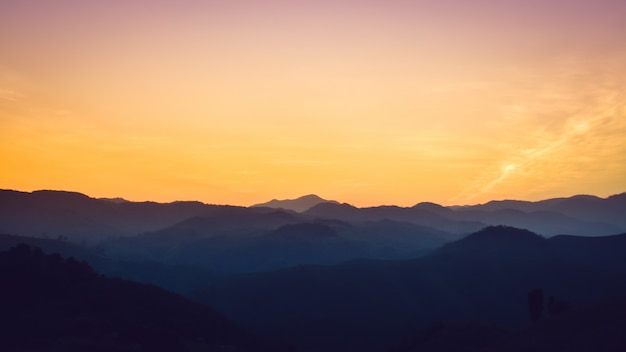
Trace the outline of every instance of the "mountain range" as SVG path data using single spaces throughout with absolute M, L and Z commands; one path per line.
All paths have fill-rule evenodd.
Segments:
M 199 202 L 176 202 L 170 203 L 132 202 L 121 199 L 95 199 L 79 193 L 62 191 L 45 191 L 23 192 L 8 190 L 0 190 L 0 233 L 10 233 L 27 236 L 56 238 L 62 236 L 76 242 L 96 243 L 112 237 L 133 236 L 166 228 L 193 217 L 205 217 L 235 209 L 252 214 L 263 213 L 267 208 L 280 209 L 285 213 L 295 213 L 313 218 L 333 219 L 351 222 L 385 220 L 403 221 L 456 234 L 467 234 L 489 225 L 506 225 L 526 228 L 546 236 L 565 234 L 592 236 L 605 235 L 626 231 L 626 193 L 603 198 L 592 196 L 575 196 L 568 198 L 556 198 L 536 202 L 518 201 L 492 201 L 481 205 L 444 207 L 433 203 L 421 202 L 412 207 L 384 206 L 360 208 L 310 195 L 292 200 L 275 200 L 247 208 L 241 207 L 210 205 Z
M 591 346 L 581 339 L 608 341 L 606 351 L 621 350 L 614 331 L 623 325 L 607 316 L 608 306 L 619 310 L 626 291 L 626 193 L 609 197 L 578 196 L 533 202 L 495 201 L 480 205 L 446 207 L 426 201 L 411 207 L 385 206 L 361 208 L 311 195 L 296 200 L 274 201 L 250 207 L 211 205 L 198 202 L 161 203 L 92 198 L 79 193 L 56 191 L 17 192 L 0 190 L 0 249 L 23 248 L 8 256 L 29 258 L 25 267 L 8 263 L 2 273 L 3 287 L 21 287 L 28 291 L 14 293 L 15 308 L 2 323 L 18 322 L 5 341 L 10 350 L 36 350 L 39 342 L 49 350 L 96 349 L 97 344 L 108 350 L 145 350 L 156 347 L 150 340 L 174 350 L 212 350 L 254 351 L 274 345 L 266 341 L 291 341 L 301 352 L 370 351 L 464 351 L 531 350 L 528 340 L 543 341 L 537 350 L 553 345 L 567 347 L 567 329 L 581 330 L 577 346 Z M 530 312 L 529 296 L 533 291 L 545 294 L 544 310 Z M 131 316 L 126 320 L 97 310 L 102 304 Z M 25 345 L 16 337 L 27 340 L 26 327 L 34 325 L 35 337 Z M 41 253 L 32 246 L 73 259 L 64 261 Z M 190 328 L 181 321 L 197 321 L 198 328 Z M 215 335 L 201 329 L 215 323 Z M 120 302 L 118 307 L 107 301 L 112 297 Z M 607 327 L 602 333 L 589 324 Z M 276 350 L 290 349 L 283 344 L 276 344 Z M 171 290 L 187 298 L 161 290 Z M 124 307 L 150 307 L 145 310 Z
M 287 345 L 271 343 L 235 325 L 219 313 L 210 308 L 154 286 L 100 276 L 85 262 L 78 261 L 71 257 L 66 259 L 58 254 L 44 254 L 40 249 L 21 244 L 5 252 L 0 252 L 0 283 L 2 287 L 2 313 L 0 317 L 0 350 L 5 351 L 117 351 L 121 352 L 140 351 L 231 351 L 235 352 L 272 351 L 291 351 Z
M 225 277 L 191 294 L 195 299 L 217 308 L 238 323 L 270 336 L 287 336 L 304 350 L 357 351 L 382 346 L 434 321 L 455 321 L 478 320 L 513 329 L 524 326 L 530 321 L 527 305 L 527 294 L 537 287 L 547 294 L 573 306 L 583 306 L 608 297 L 626 294 L 626 234 L 591 238 L 572 236 L 558 236 L 548 239 L 526 230 L 499 226 L 487 228 L 444 246 L 421 258 L 398 261 L 359 260 L 332 266 L 301 266 L 274 271 Z
M 411 207 L 383 206 L 361 208 L 311 195 L 292 200 L 274 201 L 249 207 L 204 204 L 200 202 L 176 202 L 170 203 L 132 202 L 121 199 L 95 199 L 79 193 L 58 191 L 21 192 L 2 189 L 0 193 L 0 233 L 36 238 L 62 240 L 99 250 L 107 256 L 116 260 L 136 262 L 157 262 L 175 266 L 188 266 L 219 273 L 253 272 L 272 270 L 303 264 L 320 264 L 331 265 L 357 259 L 408 259 L 424 255 L 448 242 L 454 241 L 490 225 L 505 225 L 528 229 L 547 237 L 563 234 L 590 236 L 610 235 L 626 231 L 626 193 L 604 199 L 591 196 L 578 196 L 533 202 L 511 201 L 496 201 L 474 206 L 446 207 L 433 203 L 423 202 Z

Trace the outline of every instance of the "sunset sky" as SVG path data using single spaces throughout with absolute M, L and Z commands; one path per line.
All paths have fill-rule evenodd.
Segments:
M 1 0 L 0 9 L 0 188 L 21 190 L 58 189 L 78 191 L 96 197 L 122 197 L 132 200 L 198 200 L 209 203 L 249 205 L 275 198 L 292 198 L 311 193 L 361 206 L 392 204 L 407 206 L 426 200 L 446 205 L 479 203 L 494 199 L 532 200 L 585 193 L 606 196 L 626 191 L 626 1 L 622 0 L 332 0 L 303 1 L 273 0 L 171 0 Z

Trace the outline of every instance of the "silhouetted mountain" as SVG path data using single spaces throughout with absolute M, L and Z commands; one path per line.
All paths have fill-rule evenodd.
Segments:
M 623 230 L 620 226 L 603 223 L 585 221 L 556 212 L 543 210 L 528 212 L 511 208 L 504 208 L 491 211 L 473 210 L 469 209 L 455 212 L 454 217 L 457 219 L 476 220 L 493 225 L 503 225 L 523 228 L 527 228 L 538 233 L 548 236 L 570 233 L 581 235 L 605 235 L 617 233 Z
M 365 241 L 374 245 L 389 253 L 389 255 L 370 257 L 376 259 L 401 259 L 416 258 L 433 250 L 441 246 L 458 235 L 424 226 L 420 226 L 409 222 L 386 220 L 380 220 L 378 221 L 370 221 L 355 223 L 352 228 L 341 231 L 342 236 L 356 240 Z
M 322 203 L 331 203 L 338 204 L 338 202 L 330 200 L 326 200 L 316 195 L 311 194 L 294 199 L 284 200 L 278 200 L 274 199 L 268 202 L 254 205 L 251 207 L 264 207 L 284 209 L 291 210 L 297 212 L 304 212 L 312 207 Z
M 0 191 L 0 230 L 26 236 L 23 240 L 88 261 L 102 273 L 154 283 L 183 293 L 198 287 L 192 297 L 218 307 L 240 324 L 276 336 L 291 337 L 306 350 L 357 351 L 372 347 L 383 347 L 421 327 L 438 337 L 432 342 L 450 335 L 448 342 L 461 344 L 484 327 L 451 325 L 429 330 L 427 326 L 435 320 L 454 321 L 472 320 L 489 321 L 509 329 L 528 323 L 527 293 L 537 287 L 553 298 L 551 312 L 569 302 L 574 307 L 626 291 L 626 235 L 585 238 L 557 234 L 596 235 L 626 232 L 626 193 L 609 197 L 578 196 L 533 202 L 497 201 L 475 206 L 447 207 L 425 202 L 409 207 L 386 206 L 359 208 L 310 196 L 299 199 L 319 203 L 302 212 L 268 207 L 215 206 L 194 202 L 154 203 L 92 198 L 73 192 L 40 191 L 31 193 Z M 17 242 L 16 236 L 0 236 L 0 245 Z M 532 231 L 499 226 L 483 228 L 484 224 L 515 225 Z
M 201 216 L 195 216 L 184 220 L 166 228 L 144 234 L 143 237 L 157 238 L 172 241 L 180 241 L 190 238 L 206 238 L 222 236 L 255 236 L 288 224 L 292 224 L 308 220 L 307 218 L 295 213 L 267 208 L 249 208 L 225 206 L 213 208 L 210 212 L 206 212 Z
M 508 200 L 502 201 L 493 201 L 480 205 L 461 207 L 453 207 L 456 219 L 469 219 L 482 221 L 493 225 L 500 224 L 529 228 L 548 236 L 563 234 L 570 234 L 591 236 L 606 235 L 626 231 L 626 192 L 603 199 L 595 196 L 579 195 L 567 198 L 555 198 L 535 202 Z M 511 217 L 512 213 L 508 213 L 509 218 L 502 218 L 510 210 L 517 210 L 517 216 Z
M 437 255 L 447 254 L 451 252 L 468 252 L 474 255 L 478 250 L 483 255 L 492 255 L 499 256 L 505 253 L 508 255 L 512 252 L 522 252 L 535 251 L 542 254 L 552 250 L 548 242 L 542 237 L 528 230 L 502 226 L 491 226 L 484 229 L 455 242 L 446 245 L 437 251 Z
M 110 279 L 98 275 L 86 263 L 70 258 L 66 260 L 57 254 L 47 255 L 26 245 L 20 245 L 11 250 L 0 253 L 0 282 L 5 303 L 0 318 L 0 349 L 7 351 L 193 351 L 201 350 L 222 351 L 273 351 L 288 350 L 283 346 L 270 344 L 238 327 L 212 309 L 156 287 L 118 279 Z
M 158 260 L 170 264 L 200 266 L 226 273 L 274 270 L 283 267 L 304 264 L 335 264 L 359 258 L 392 259 L 403 259 L 421 256 L 444 244 L 453 234 L 408 223 L 395 222 L 388 220 L 352 223 L 329 219 L 317 219 L 308 215 L 267 208 L 224 208 L 212 216 L 194 217 L 162 230 L 138 236 L 107 241 L 102 244 L 106 252 L 126 260 Z
M 306 220 L 300 214 L 268 208 L 247 208 L 222 206 L 204 214 L 184 220 L 174 225 L 158 231 L 146 233 L 140 236 L 112 239 L 101 244 L 105 250 L 115 256 L 127 260 L 137 260 L 160 261 L 168 264 L 198 266 L 222 272 L 262 270 L 263 266 L 258 268 L 252 267 L 252 263 L 259 263 L 256 259 L 249 256 L 263 236 L 281 226 L 297 223 Z
M 623 333 L 626 329 L 626 296 L 608 298 L 600 302 L 578 308 L 539 322 L 505 339 L 496 341 L 488 350 L 495 352 L 499 351 L 522 352 L 547 352 L 558 351 L 581 352 L 591 351 L 620 352 L 626 350 L 626 340 Z
M 542 352 L 565 351 L 580 352 L 593 351 L 620 352 L 626 350 L 626 340 L 623 335 L 626 328 L 626 297 L 615 297 L 590 305 L 576 308 L 559 315 L 543 320 L 519 330 L 509 329 L 491 324 L 479 322 L 446 323 L 438 322 L 418 330 L 403 339 L 402 343 L 390 349 L 385 349 L 386 352 L 496 352 L 500 351 L 523 352 Z
M 626 231 L 626 193 L 604 199 L 590 196 L 578 196 L 533 202 L 508 200 L 504 201 L 492 201 L 482 205 L 455 207 L 444 207 L 434 203 L 422 202 L 410 208 L 391 206 L 384 206 L 364 208 L 358 208 L 345 204 L 320 204 L 304 212 L 308 215 L 327 218 L 334 218 L 352 222 L 385 219 L 408 222 L 441 230 L 456 234 L 467 234 L 478 230 L 487 225 L 504 225 L 529 229 L 546 236 L 569 234 L 591 236 L 608 235 Z
M 197 202 L 176 202 L 164 204 L 149 202 L 131 202 L 118 199 L 94 199 L 78 193 L 58 191 L 38 191 L 30 193 L 4 190 L 0 192 L 0 232 L 36 237 L 65 238 L 78 243 L 94 244 L 106 239 L 159 231 L 192 217 L 215 217 L 224 214 L 224 219 L 216 220 L 222 224 L 230 220 L 240 228 L 255 229 L 259 213 L 263 208 L 270 215 L 268 206 L 299 210 L 302 214 L 281 211 L 281 215 L 286 217 L 304 215 L 306 219 L 298 219 L 299 222 L 321 219 L 334 219 L 350 223 L 387 220 L 406 222 L 443 231 L 451 235 L 447 240 L 455 240 L 461 236 L 478 230 L 487 225 L 503 225 L 527 228 L 546 236 L 566 234 L 595 236 L 626 232 L 626 193 L 612 196 L 605 199 L 589 196 L 550 199 L 537 202 L 511 201 L 494 201 L 481 205 L 458 207 L 445 207 L 432 203 L 423 202 L 409 208 L 390 206 L 360 208 L 325 200 L 313 195 L 305 196 L 295 200 L 275 201 L 266 204 L 262 207 L 247 208 L 209 205 Z M 273 229 L 285 224 L 280 222 Z
M 423 210 L 446 217 L 452 217 L 454 212 L 452 209 L 445 207 L 435 203 L 429 202 L 421 202 L 412 207 L 415 209 L 419 209 Z
M 254 223 L 250 218 L 247 222 L 227 221 L 223 223 L 209 218 L 191 218 L 167 229 L 130 238 L 122 238 L 106 242 L 103 246 L 107 252 L 124 259 L 160 261 L 170 264 L 199 266 L 226 273 L 262 271 L 303 264 L 335 264 L 358 258 L 401 259 L 421 256 L 446 242 L 447 233 L 410 224 L 387 221 L 353 224 L 329 220 L 314 220 L 295 213 L 287 213 L 287 218 L 281 215 L 282 211 L 273 210 L 271 214 L 259 215 L 260 220 L 264 219 L 265 229 L 260 222 L 254 227 L 247 227 Z M 267 212 L 268 208 L 254 208 L 258 212 Z M 276 222 L 269 220 L 275 216 Z M 307 222 L 294 222 L 296 219 Z M 234 225 L 244 226 L 239 228 Z
M 622 227 L 622 230 L 626 230 L 626 193 L 616 194 L 605 199 L 593 196 L 576 196 L 559 200 L 549 200 L 537 202 L 543 206 L 549 206 L 551 210 L 559 212 L 569 216 L 595 222 L 600 222 L 616 224 Z
M 454 235 L 447 240 L 460 238 L 462 234 L 466 234 L 475 231 L 486 226 L 482 223 L 473 221 L 460 221 L 452 220 L 439 214 L 439 210 L 434 212 L 423 207 L 418 206 L 411 208 L 406 208 L 394 206 L 385 206 L 362 208 L 357 208 L 347 204 L 332 204 L 324 203 L 313 207 L 305 212 L 304 214 L 317 217 L 338 219 L 351 222 L 358 222 L 384 220 L 391 220 L 411 223 L 422 226 L 438 229 Z
M 306 214 L 322 218 L 326 218 L 339 219 L 350 222 L 351 221 L 360 221 L 365 219 L 360 213 L 360 209 L 349 204 L 345 203 L 340 204 L 338 203 L 321 203 L 317 205 L 310 208 L 306 211 Z
M 53 239 L 39 238 L 24 236 L 19 236 L 3 234 L 0 234 L 0 251 L 5 251 L 23 243 L 33 247 L 38 247 L 48 253 L 57 253 L 65 257 L 72 257 L 92 263 L 96 263 L 108 260 L 102 252 L 95 248 L 88 248 L 65 240 Z
M 116 277 L 144 283 L 153 284 L 171 291 L 184 294 L 199 286 L 208 284 L 218 278 L 222 274 L 203 267 L 187 265 L 173 265 L 154 260 L 140 260 L 139 258 L 124 260 L 110 257 L 99 248 L 92 248 L 78 245 L 67 241 L 37 238 L 0 234 L 0 251 L 5 251 L 18 245 L 24 243 L 32 247 L 38 247 L 48 253 L 57 253 L 65 257 L 73 257 L 81 261 L 86 261 L 98 272 L 111 277 Z
M 389 349 L 381 349 L 381 351 L 390 352 L 484 352 L 496 343 L 509 337 L 512 333 L 509 329 L 504 328 L 500 326 L 488 323 L 475 321 L 465 321 L 463 322 L 435 322 L 424 327 L 409 335 L 404 337 L 402 343 Z
M 566 235 L 556 236 L 549 239 L 558 252 L 559 256 L 563 257 L 572 262 L 578 263 L 582 265 L 612 272 L 621 272 L 626 266 L 626 256 L 623 250 L 626 248 L 626 233 L 612 236 L 594 237 L 570 236 Z
M 456 321 L 469 319 L 487 321 L 510 326 L 520 326 L 530 321 L 526 305 L 527 294 L 532 288 L 541 287 L 549 295 L 559 297 L 576 305 L 588 303 L 615 294 L 626 293 L 626 265 L 594 261 L 592 265 L 579 260 L 571 260 L 559 246 L 559 240 L 548 240 L 529 231 L 500 226 L 487 228 L 418 259 L 403 261 L 356 261 L 334 266 L 304 266 L 265 273 L 249 274 L 224 279 L 194 294 L 197 299 L 215 306 L 240 324 L 277 336 L 288 336 L 304 350 L 347 351 L 360 351 L 365 348 L 383 346 L 435 320 Z M 613 238 L 599 238 L 598 242 L 610 241 L 616 252 L 626 253 L 626 246 Z M 604 245 L 595 247 L 601 252 Z
M 217 207 L 197 202 L 176 202 L 164 204 L 149 202 L 111 202 L 110 200 L 94 199 L 79 193 L 59 191 L 37 191 L 30 193 L 5 190 L 0 190 L 0 233 L 18 234 L 26 236 L 56 238 L 62 237 L 78 243 L 92 244 L 111 237 L 136 235 L 143 232 L 155 230 L 175 223 L 195 215 L 210 211 Z

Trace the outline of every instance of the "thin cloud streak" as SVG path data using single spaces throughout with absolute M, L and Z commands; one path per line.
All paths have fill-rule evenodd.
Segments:
M 533 167 L 541 167 L 543 163 L 550 163 L 559 158 L 559 153 L 568 152 L 579 147 L 586 140 L 600 140 L 613 130 L 626 128 L 626 122 L 623 112 L 626 102 L 623 92 L 618 92 L 603 106 L 591 112 L 583 110 L 576 116 L 571 117 L 561 132 L 557 134 L 553 133 L 541 132 L 534 138 L 538 141 L 536 145 L 525 149 L 513 156 L 503 161 L 501 168 L 492 179 L 485 181 L 473 186 L 468 190 L 452 198 L 450 203 L 459 202 L 467 204 L 488 194 L 506 181 L 522 175 L 526 172 L 532 172 Z M 607 153 L 619 153 L 625 149 L 621 143 L 608 150 L 600 148 L 600 152 Z M 550 178 L 546 178 L 544 182 L 551 183 Z

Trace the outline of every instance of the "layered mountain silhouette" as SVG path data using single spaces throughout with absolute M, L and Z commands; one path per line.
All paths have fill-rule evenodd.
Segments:
M 0 317 L 0 348 L 4 351 L 197 351 L 288 351 L 288 347 L 268 342 L 238 327 L 212 309 L 156 287 L 118 279 L 105 278 L 94 272 L 88 264 L 71 258 L 65 259 L 58 254 L 46 255 L 41 250 L 22 244 L 6 252 L 0 252 L 0 283 L 2 287 L 3 307 Z
M 192 218 L 166 229 L 134 237 L 121 238 L 102 243 L 105 251 L 125 260 L 138 259 L 155 261 L 159 260 L 170 264 L 200 266 L 227 273 L 263 271 L 303 264 L 335 264 L 358 258 L 403 259 L 420 256 L 444 244 L 451 235 L 445 232 L 406 223 L 384 220 L 374 222 L 352 223 L 316 219 L 298 214 L 273 210 L 257 216 L 262 222 L 247 221 L 243 222 L 229 221 L 224 222 L 205 217 Z
M 98 295 L 110 295 L 139 308 L 144 302 L 109 290 L 140 291 L 147 303 L 162 296 L 163 290 L 122 280 L 127 279 L 158 285 L 215 308 L 238 325 L 267 336 L 293 341 L 303 352 L 389 350 L 395 343 L 397 351 L 439 351 L 462 346 L 468 351 L 510 350 L 531 340 L 563 347 L 567 329 L 583 328 L 589 341 L 607 341 L 608 347 L 617 345 L 610 332 L 621 326 L 607 317 L 590 315 L 610 297 L 626 293 L 626 193 L 609 197 L 578 196 L 533 202 L 495 201 L 479 205 L 446 207 L 426 201 L 411 207 L 383 206 L 360 208 L 310 195 L 295 200 L 275 201 L 250 207 L 203 204 L 199 202 L 133 202 L 120 199 L 95 199 L 79 193 L 56 191 L 17 192 L 0 190 L 0 243 L 0 251 L 24 242 L 77 260 L 50 259 L 35 249 L 20 250 L 23 255 L 37 258 L 37 265 L 26 264 L 38 279 L 45 278 L 38 291 L 52 290 L 63 297 L 35 298 L 33 290 L 23 296 L 36 302 L 17 304 L 27 313 L 11 313 L 2 323 L 23 319 L 8 336 L 7 348 L 17 350 L 97 350 L 130 350 L 126 343 L 132 340 L 132 351 L 153 348 L 146 336 L 163 335 L 153 341 L 172 350 L 256 350 L 251 345 L 202 335 L 200 330 L 184 335 L 176 320 L 206 319 L 186 316 L 196 305 L 168 292 L 183 308 L 174 318 L 169 308 L 162 310 L 168 318 L 150 314 L 154 326 L 143 319 L 137 328 L 132 319 L 119 323 L 132 332 L 111 331 L 109 315 L 103 323 L 98 316 L 84 329 L 65 298 L 87 297 L 79 319 L 91 317 L 103 303 Z M 36 331 L 46 330 L 56 314 L 60 317 L 58 326 L 49 328 L 56 340 L 46 333 L 29 341 L 22 329 L 32 322 Z M 529 315 L 529 292 L 544 292 L 546 303 Z M 258 341 L 260 347 L 269 345 L 227 322 L 240 333 L 241 341 Z M 606 317 L 607 336 L 585 325 L 587 319 L 600 326 Z M 83 279 L 67 279 L 74 276 L 64 269 L 41 269 L 54 262 L 55 268 L 73 267 Z M 571 314 L 577 326 L 567 326 L 556 313 Z M 117 279 L 105 279 L 93 273 L 83 260 L 98 272 Z M 18 277 L 5 270 L 0 280 L 12 280 Z M 129 308 L 132 316 L 145 314 Z M 15 287 L 31 287 L 21 282 Z
M 444 207 L 433 203 L 421 202 L 412 207 L 384 206 L 359 208 L 309 195 L 294 200 L 276 201 L 253 207 L 219 206 L 193 202 L 156 203 L 150 202 L 131 202 L 120 199 L 94 199 L 79 193 L 56 191 L 38 191 L 30 193 L 4 190 L 0 192 L 0 233 L 46 239 L 60 239 L 98 249 L 109 257 L 119 261 L 134 262 L 156 262 L 171 266 L 192 266 L 215 272 L 257 272 L 304 264 L 335 264 L 356 259 L 403 259 L 419 257 L 448 242 L 459 239 L 488 225 L 504 225 L 526 228 L 548 237 L 561 234 L 596 236 L 626 232 L 625 194 L 604 198 L 581 196 L 536 202 L 496 201 L 481 205 L 462 207 Z M 332 241 L 294 236 L 272 236 L 270 233 L 296 231 L 292 225 L 324 231 L 328 226 L 336 235 Z
M 552 199 L 536 202 L 512 201 L 494 201 L 481 205 L 457 207 L 443 207 L 433 203 L 419 203 L 412 207 L 385 206 L 361 208 L 322 199 L 314 195 L 305 196 L 294 200 L 274 201 L 249 208 L 211 205 L 195 202 L 156 203 L 152 202 L 132 202 L 119 199 L 95 199 L 79 193 L 59 191 L 36 191 L 31 193 L 6 190 L 0 190 L 0 233 L 14 234 L 33 237 L 66 238 L 74 242 L 94 245 L 111 238 L 135 236 L 168 228 L 188 219 L 196 217 L 223 217 L 217 220 L 224 224 L 230 221 L 239 227 L 256 228 L 256 223 L 247 223 L 252 218 L 267 214 L 270 209 L 285 209 L 280 214 L 286 217 L 289 211 L 296 211 L 290 215 L 307 223 L 316 219 L 332 219 L 350 223 L 369 221 L 388 220 L 405 222 L 442 231 L 451 235 L 447 240 L 452 240 L 490 225 L 505 225 L 526 228 L 548 237 L 561 234 L 592 236 L 609 235 L 626 231 L 626 193 L 612 196 L 605 199 L 591 196 L 578 196 Z M 286 223 L 275 224 L 274 229 Z
M 484 204 L 461 208 L 467 210 L 474 210 L 495 211 L 505 209 L 511 209 L 523 211 L 528 213 L 538 211 L 551 211 L 560 213 L 570 217 L 584 219 L 590 221 L 612 223 L 623 226 L 626 224 L 626 220 L 624 217 L 624 210 L 626 207 L 626 193 L 619 194 L 610 196 L 605 199 L 589 195 L 579 195 L 567 198 L 555 198 L 535 202 L 507 200 L 503 201 L 492 201 Z
M 457 240 L 461 234 L 466 234 L 480 229 L 486 226 L 485 223 L 469 220 L 464 220 L 458 221 L 429 210 L 421 209 L 418 207 L 406 208 L 395 206 L 383 206 L 362 208 L 358 208 L 348 204 L 321 203 L 304 212 L 306 215 L 323 218 L 332 218 L 350 222 L 357 222 L 381 220 L 392 220 L 412 223 L 416 225 L 437 229 L 459 235 L 450 237 Z
M 217 207 L 197 202 L 178 202 L 163 204 L 152 202 L 115 202 L 105 199 L 96 199 L 76 192 L 54 191 L 36 191 L 31 193 L 6 190 L 0 190 L 0 233 L 37 237 L 57 238 L 62 237 L 78 243 L 95 244 L 107 238 L 121 236 L 129 236 L 161 228 L 213 209 Z
M 578 305 L 587 304 L 609 296 L 626 293 L 626 266 L 620 253 L 626 252 L 625 235 L 593 238 L 597 243 L 595 253 L 578 256 L 576 251 L 583 251 L 585 244 L 557 237 L 548 240 L 527 230 L 501 227 L 490 227 L 447 245 L 420 259 L 404 261 L 357 261 L 334 266 L 304 266 L 276 271 L 227 278 L 195 293 L 196 299 L 213 305 L 239 323 L 271 335 L 287 335 L 304 350 L 357 351 L 372 346 L 381 346 L 435 320 L 456 321 L 475 319 L 512 327 L 521 326 L 530 322 L 526 305 L 527 293 L 538 286 L 548 294 Z
M 121 278 L 144 283 L 153 284 L 169 290 L 183 294 L 189 292 L 200 284 L 206 284 L 221 276 L 221 273 L 203 267 L 188 265 L 174 265 L 155 260 L 141 260 L 141 258 L 129 258 L 122 260 L 110 256 L 103 252 L 101 248 L 94 248 L 78 245 L 65 240 L 37 238 L 0 234 L 0 251 L 5 251 L 23 243 L 30 246 L 44 249 L 47 253 L 57 253 L 65 257 L 72 257 L 78 260 L 87 262 L 98 272 L 107 276 Z
M 325 203 L 340 204 L 336 201 L 326 200 L 314 194 L 311 194 L 300 197 L 296 199 L 278 200 L 274 199 L 268 202 L 259 204 L 253 205 L 253 207 L 265 207 L 290 210 L 297 212 L 303 212 L 319 204 Z

